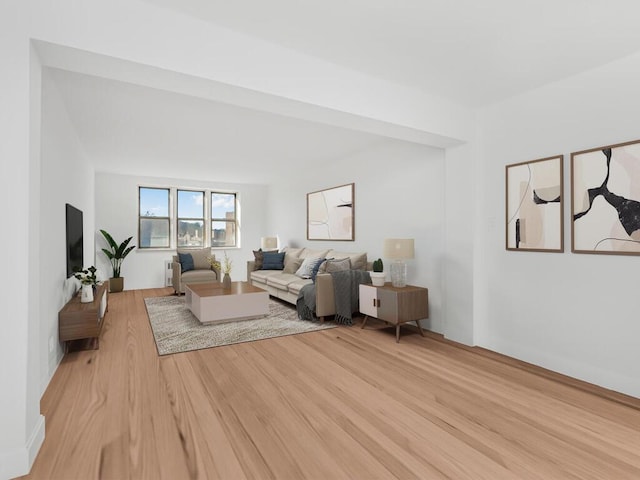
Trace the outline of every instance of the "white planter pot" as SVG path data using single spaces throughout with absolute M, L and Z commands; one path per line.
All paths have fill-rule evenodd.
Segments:
M 374 286 L 384 286 L 385 282 L 385 273 L 383 272 L 370 272 L 373 287 Z
M 92 285 L 82 285 L 81 290 L 81 295 L 80 302 L 83 303 L 90 303 L 94 301 L 94 294 Z

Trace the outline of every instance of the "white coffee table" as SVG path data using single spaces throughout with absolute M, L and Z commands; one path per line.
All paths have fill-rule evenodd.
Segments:
M 185 284 L 185 303 L 197 319 L 203 324 L 220 323 L 245 320 L 266 316 L 269 312 L 269 296 L 267 292 L 252 285 L 248 282 L 231 282 L 231 289 L 224 289 L 221 282 L 200 284 Z

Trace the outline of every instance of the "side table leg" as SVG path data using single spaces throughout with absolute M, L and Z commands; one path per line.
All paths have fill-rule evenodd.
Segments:
M 416 320 L 416 324 L 418 327 L 420 333 L 423 338 L 425 336 L 422 328 L 420 322 L 420 320 Z
M 364 328 L 366 323 L 368 319 L 368 315 L 365 315 L 363 322 L 361 326 L 361 330 L 362 329 Z
M 399 343 L 400 335 L 400 326 L 398 323 L 396 326 L 396 343 Z

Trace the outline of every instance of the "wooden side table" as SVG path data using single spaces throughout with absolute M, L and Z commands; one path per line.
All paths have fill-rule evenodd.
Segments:
M 365 316 L 361 329 L 364 327 L 369 317 L 374 317 L 396 326 L 396 342 L 399 342 L 400 334 L 400 324 L 415 321 L 422 336 L 425 336 L 419 321 L 428 318 L 428 288 L 409 285 L 400 288 L 394 287 L 389 281 L 383 286 L 379 287 L 361 284 L 359 288 L 359 309 Z

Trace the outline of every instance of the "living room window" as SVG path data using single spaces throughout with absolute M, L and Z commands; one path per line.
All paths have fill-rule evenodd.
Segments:
M 211 192 L 211 247 L 233 247 L 237 246 L 237 198 L 235 193 Z
M 139 186 L 139 249 L 166 248 L 199 248 L 203 247 L 222 248 L 238 247 L 239 242 L 238 193 L 223 192 L 206 189 L 184 189 L 173 187 L 164 188 Z
M 170 248 L 170 189 L 166 188 L 157 188 L 139 187 L 139 248 Z
M 204 227 L 205 223 L 204 207 L 205 191 L 177 190 L 177 247 L 203 247 L 205 244 L 205 231 Z

